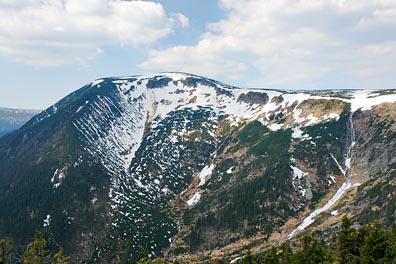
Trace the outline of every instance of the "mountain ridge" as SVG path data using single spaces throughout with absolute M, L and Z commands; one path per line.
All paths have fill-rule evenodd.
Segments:
M 363 90 L 321 91 L 284 91 L 238 88 L 196 75 L 181 73 L 163 73 L 149 75 L 98 79 L 79 89 L 37 115 L 18 131 L 0 141 L 0 166 L 4 171 L 0 178 L 1 188 L 0 204 L 19 219 L 24 228 L 16 233 L 12 217 L 0 215 L 0 219 L 5 228 L 0 231 L 1 236 L 14 236 L 24 241 L 35 227 L 42 226 L 53 240 L 65 245 L 66 250 L 72 254 L 75 262 L 114 263 L 136 261 L 139 257 L 139 247 L 148 243 L 152 255 L 176 256 L 181 253 L 197 254 L 211 248 L 223 247 L 258 235 L 263 242 L 278 233 L 284 239 L 296 229 L 300 221 L 332 197 L 348 180 L 345 171 L 352 172 L 351 185 L 361 182 L 363 187 L 353 187 L 361 201 L 365 196 L 361 191 L 374 185 L 364 185 L 374 178 L 393 177 L 394 149 L 388 144 L 394 140 L 394 118 L 390 114 L 395 108 L 396 94 L 394 90 L 369 91 Z M 29 196 L 21 195 L 15 209 L 5 204 L 23 191 L 28 190 Z M 384 170 L 374 163 L 378 156 L 385 157 L 380 166 L 391 166 Z M 337 207 L 347 194 L 336 199 L 331 208 Z M 375 135 L 377 153 L 372 154 L 372 142 Z M 39 182 L 41 187 L 35 189 L 23 182 L 27 180 L 35 186 Z M 375 166 L 368 171 L 363 171 L 367 163 Z M 357 128 L 355 141 L 351 133 L 353 127 Z M 345 156 L 354 142 L 351 155 Z M 357 157 L 354 148 L 359 149 L 361 155 Z M 370 122 L 362 122 L 371 116 Z M 375 176 L 381 169 L 383 174 Z

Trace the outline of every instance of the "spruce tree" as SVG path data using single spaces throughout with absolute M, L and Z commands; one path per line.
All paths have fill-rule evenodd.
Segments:
M 351 228 L 352 224 L 350 219 L 346 216 L 342 218 L 341 228 L 338 234 L 337 248 L 338 258 L 339 263 L 352 263 L 356 260 L 356 256 L 358 255 L 359 248 L 359 244 L 358 240 L 360 240 L 358 234 L 354 228 Z
M 10 246 L 10 242 L 4 241 L 0 241 L 0 251 L 1 249 L 0 256 L 0 264 L 6 264 L 7 262 L 7 253 Z
M 53 257 L 50 251 L 46 249 L 47 242 L 44 238 L 44 233 L 41 231 L 36 231 L 32 242 L 29 243 L 25 251 L 22 256 L 22 263 L 25 264 L 69 264 L 69 257 L 63 257 L 63 251 L 61 248 Z
M 281 263 L 280 262 L 279 256 L 277 251 L 278 251 L 276 247 L 273 246 L 272 248 L 267 251 L 265 255 L 260 259 L 260 263 L 277 264 Z

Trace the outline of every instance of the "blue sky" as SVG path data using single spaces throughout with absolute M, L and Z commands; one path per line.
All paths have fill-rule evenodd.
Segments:
M 210 77 L 234 85 L 246 87 L 326 89 L 337 88 L 396 88 L 396 0 L 198 0 L 127 1 L 117 0 L 0 0 L 0 70 L 3 82 L 0 88 L 0 106 L 7 107 L 43 109 L 94 79 L 106 76 L 118 76 L 167 71 L 183 71 Z

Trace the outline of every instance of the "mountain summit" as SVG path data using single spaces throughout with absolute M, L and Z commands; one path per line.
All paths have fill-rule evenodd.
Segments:
M 34 229 L 43 228 L 52 243 L 62 244 L 75 263 L 130 263 L 140 258 L 141 246 L 146 247 L 152 256 L 165 256 L 171 260 L 198 262 L 207 259 L 226 258 L 239 255 L 247 245 L 259 247 L 279 243 L 297 236 L 301 230 L 313 228 L 328 232 L 346 214 L 363 223 L 382 217 L 387 225 L 394 222 L 396 145 L 396 90 L 367 91 L 363 90 L 288 91 L 238 88 L 196 75 L 181 73 L 160 73 L 162 74 L 98 79 L 76 91 L 31 119 L 24 127 L 0 140 L 0 206 L 3 210 L 0 216 L 0 236 L 22 244 L 33 235 Z

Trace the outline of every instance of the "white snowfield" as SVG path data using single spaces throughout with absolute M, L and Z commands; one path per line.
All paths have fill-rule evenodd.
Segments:
M 368 110 L 370 110 L 373 106 L 378 105 L 384 103 L 391 103 L 396 102 L 396 93 L 394 94 L 382 95 L 381 96 L 379 91 L 369 90 L 359 90 L 353 93 L 353 98 L 350 100 L 351 104 L 351 111 L 354 112 L 359 109 L 363 111 Z

